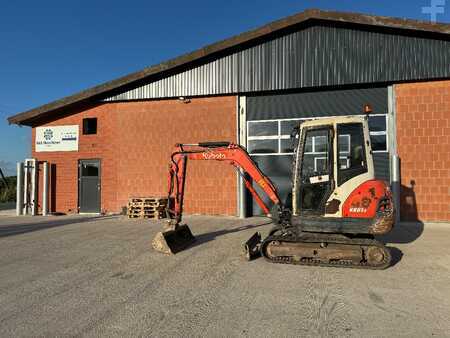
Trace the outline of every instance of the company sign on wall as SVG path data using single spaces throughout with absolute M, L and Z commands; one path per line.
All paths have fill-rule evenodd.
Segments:
M 37 152 L 64 151 L 78 151 L 78 142 L 79 136 L 78 129 L 79 129 L 78 125 L 70 125 L 66 126 L 36 127 L 35 150 Z

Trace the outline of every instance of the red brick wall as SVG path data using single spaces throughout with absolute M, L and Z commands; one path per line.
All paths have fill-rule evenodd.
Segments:
M 191 103 L 183 103 L 178 100 L 161 100 L 136 102 L 106 103 L 51 122 L 44 125 L 59 125 L 80 124 L 79 152 L 35 152 L 33 143 L 32 155 L 39 160 L 46 160 L 56 165 L 57 182 L 56 187 L 56 211 L 67 212 L 76 211 L 78 203 L 77 168 L 78 159 L 100 158 L 102 162 L 101 193 L 102 209 L 108 212 L 117 212 L 125 205 L 129 196 L 150 195 L 167 195 L 167 171 L 170 153 L 175 143 L 189 143 L 219 140 L 236 142 L 236 96 L 201 98 L 191 99 Z M 217 214 L 236 215 L 236 197 L 237 186 L 235 170 L 229 165 L 216 162 L 198 162 L 190 161 L 188 165 L 188 177 L 186 187 L 185 212 L 190 213 Z M 98 135 L 81 135 L 82 121 L 86 117 L 98 117 Z M 33 127 L 33 141 L 36 132 Z
M 450 221 L 450 81 L 432 82 L 396 85 L 397 136 L 398 150 L 401 162 L 401 182 L 402 186 L 401 203 L 401 216 L 402 220 Z

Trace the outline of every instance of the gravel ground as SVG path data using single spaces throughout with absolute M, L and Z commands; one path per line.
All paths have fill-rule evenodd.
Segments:
M 415 225 L 409 224 L 400 226 L 389 236 L 383 238 L 394 251 L 395 265 L 384 271 L 368 271 L 339 268 L 300 267 L 268 263 L 261 259 L 246 263 L 241 254 L 241 244 L 256 230 L 266 234 L 270 227 L 264 217 L 241 220 L 229 217 L 185 217 L 198 240 L 195 246 L 174 256 L 167 256 L 154 252 L 149 244 L 163 222 L 128 219 L 118 216 L 92 218 L 85 216 L 43 217 L 2 217 L 0 221 L 0 337 L 41 336 L 143 336 L 166 337 L 211 336 L 270 336 L 283 337 L 306 336 L 450 336 L 450 224 Z

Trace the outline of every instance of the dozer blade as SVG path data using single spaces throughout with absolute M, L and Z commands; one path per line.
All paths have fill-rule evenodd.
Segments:
M 189 246 L 195 242 L 195 238 L 187 225 L 177 225 L 174 229 L 158 232 L 152 242 L 152 245 L 155 250 L 167 254 L 175 254 L 185 249 Z
M 260 257 L 260 245 L 262 240 L 261 239 L 261 235 L 258 231 L 245 243 L 244 247 L 246 259 L 249 261 L 255 258 Z

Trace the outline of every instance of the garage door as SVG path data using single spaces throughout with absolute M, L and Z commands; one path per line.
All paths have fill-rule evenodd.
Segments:
M 262 171 L 271 178 L 279 190 L 281 199 L 288 205 L 290 204 L 291 174 L 291 169 L 293 150 L 293 143 L 290 135 L 293 128 L 306 119 L 348 115 L 361 115 L 365 104 L 370 104 L 373 110 L 369 120 L 370 133 L 374 154 L 375 173 L 377 178 L 389 181 L 389 154 L 387 134 L 388 93 L 387 88 L 372 88 L 294 93 L 285 94 L 254 96 L 247 97 L 246 105 L 247 109 L 247 149 Z M 261 209 L 248 197 L 249 211 L 254 215 L 262 214 Z M 321 151 L 313 147 L 312 152 Z M 270 204 L 268 200 L 264 200 Z

